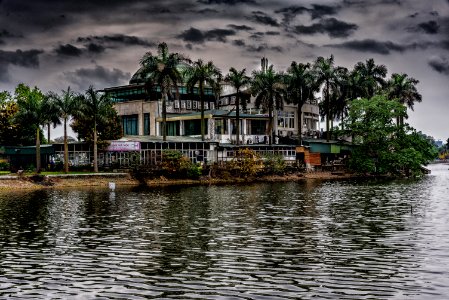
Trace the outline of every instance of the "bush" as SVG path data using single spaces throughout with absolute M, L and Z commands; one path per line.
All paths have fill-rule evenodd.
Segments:
M 10 164 L 6 161 L 0 161 L 0 171 L 6 171 L 10 170 Z
M 266 156 L 265 154 L 264 167 L 264 171 L 268 174 L 275 174 L 279 175 L 284 174 L 284 173 L 286 169 L 286 164 L 282 155 L 276 154 L 267 154 Z
M 189 178 L 196 179 L 200 177 L 202 173 L 202 169 L 200 165 L 192 163 L 189 158 L 183 156 L 181 152 L 173 150 L 165 150 L 162 154 L 162 159 L 161 168 L 165 176 L 173 178 Z
M 252 149 L 244 148 L 237 151 L 235 156 L 232 161 L 228 163 L 229 168 L 231 169 L 231 173 L 236 176 L 243 177 L 248 177 L 255 176 L 263 167 L 263 163 L 259 155 Z

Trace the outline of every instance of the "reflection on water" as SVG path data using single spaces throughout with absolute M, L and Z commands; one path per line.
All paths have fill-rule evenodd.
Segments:
M 432 175 L 420 181 L 360 182 L 348 181 L 330 182 L 278 183 L 226 186 L 173 187 L 161 189 L 118 189 L 114 192 L 99 189 L 38 191 L 31 194 L 0 194 L 0 297 L 15 299 L 149 299 L 311 299 L 440 299 L 449 294 L 449 224 L 446 220 L 449 213 L 448 165 L 432 166 Z

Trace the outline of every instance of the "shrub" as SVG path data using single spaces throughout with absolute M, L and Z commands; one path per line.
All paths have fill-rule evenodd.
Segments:
M 173 150 L 165 150 L 162 154 L 162 159 L 161 168 L 163 172 L 167 177 L 178 178 L 192 178 L 196 179 L 200 177 L 202 173 L 202 169 L 200 165 L 192 163 L 189 158 L 183 156 L 181 152 Z
M 280 175 L 284 173 L 286 169 L 286 164 L 284 160 L 282 155 L 276 154 L 267 154 L 266 156 L 265 154 L 264 167 L 264 171 L 269 174 L 276 174 Z
M 243 177 L 248 177 L 255 176 L 263 167 L 263 163 L 260 157 L 254 150 L 247 148 L 242 148 L 237 151 L 235 156 L 231 162 L 230 161 L 228 165 L 231 170 L 231 173 L 236 176 Z

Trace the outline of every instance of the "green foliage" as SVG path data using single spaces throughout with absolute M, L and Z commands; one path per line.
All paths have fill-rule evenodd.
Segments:
M 350 105 L 349 116 L 344 125 L 350 131 L 345 134 L 352 133 L 355 137 L 355 141 L 358 146 L 353 152 L 348 166 L 353 170 L 360 173 L 371 173 L 397 175 L 419 175 L 421 172 L 421 166 L 426 164 L 435 158 L 437 154 L 435 147 L 421 135 L 412 128 L 407 125 L 403 126 L 395 123 L 393 120 L 406 116 L 406 109 L 400 102 L 389 100 L 384 96 L 375 96 L 370 99 L 363 99 L 353 100 Z
M 1 160 L 0 161 L 0 171 L 8 171 L 10 169 L 10 165 L 7 161 Z
M 162 154 L 161 168 L 163 172 L 167 177 L 174 178 L 187 178 L 196 179 L 200 177 L 202 173 L 202 169 L 200 165 L 192 163 L 189 158 L 183 156 L 181 152 L 173 150 L 165 150 Z
M 269 174 L 275 174 L 280 175 L 284 174 L 284 173 L 286 169 L 286 164 L 284 159 L 282 155 L 276 154 L 268 154 L 263 158 L 265 158 L 264 163 L 264 171 Z
M 259 154 L 257 154 L 254 150 L 247 148 L 240 148 L 236 153 L 232 161 L 229 162 L 228 165 L 234 175 L 236 176 L 245 178 L 254 176 L 262 170 L 263 166 L 263 162 Z

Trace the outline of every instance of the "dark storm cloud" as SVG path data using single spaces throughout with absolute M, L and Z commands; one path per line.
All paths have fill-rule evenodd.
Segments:
M 305 13 L 309 13 L 312 19 L 318 19 L 327 16 L 334 15 L 338 12 L 339 8 L 335 6 L 322 5 L 318 4 L 314 4 L 309 8 L 302 6 L 291 6 L 280 9 L 275 11 L 275 13 L 279 13 L 283 14 L 284 18 L 284 22 L 287 24 L 298 15 Z
M 238 40 L 234 40 L 233 43 L 232 41 L 233 45 L 240 47 L 244 47 L 246 45 L 244 40 L 240 40 L 242 39 Z
M 67 80 L 78 87 L 80 90 L 84 90 L 94 83 L 96 88 L 100 89 L 111 86 L 115 86 L 128 83 L 126 82 L 131 78 L 131 74 L 120 70 L 115 68 L 111 70 L 106 68 L 102 66 L 97 66 L 94 68 L 81 68 L 76 70 L 72 72 L 65 72 L 64 75 Z
M 235 30 L 242 31 L 250 31 L 254 29 L 253 27 L 245 26 L 247 25 L 242 25 L 228 24 L 227 27 L 229 27 Z
M 151 47 L 155 46 L 155 44 L 138 37 L 120 34 L 113 35 L 93 36 L 82 37 L 78 37 L 77 42 L 88 43 L 96 43 L 102 45 L 121 44 L 129 46 L 142 46 Z
M 55 51 L 59 56 L 70 56 L 79 57 L 83 53 L 82 49 L 78 48 L 77 47 L 70 44 L 65 44 L 67 45 L 61 45 L 56 48 Z
M 386 55 L 393 51 L 398 52 L 402 52 L 408 49 L 415 48 L 417 47 L 414 45 L 406 46 L 397 44 L 390 41 L 378 41 L 371 39 L 367 39 L 363 40 L 358 40 L 350 41 L 339 44 L 327 45 L 327 47 L 331 47 L 342 48 L 361 52 L 374 53 Z
M 399 0 L 343 0 L 342 4 L 347 7 L 361 7 L 366 8 L 370 6 L 387 5 L 394 5 L 401 6 L 403 1 Z
M 247 4 L 256 4 L 258 3 L 254 0 L 199 0 L 196 2 L 203 4 L 209 4 L 207 5 L 214 4 L 222 4 L 228 5 Z
M 436 21 L 427 21 L 429 22 L 425 22 L 418 24 L 418 28 L 421 30 L 422 30 L 428 34 L 434 34 L 438 33 L 440 26 Z
M 203 43 L 207 41 L 215 41 L 226 42 L 227 37 L 235 35 L 236 31 L 228 29 L 214 29 L 207 31 L 202 31 L 196 28 L 191 27 L 190 29 L 186 30 L 177 36 L 186 42 L 199 43 Z
M 219 12 L 219 11 L 214 9 L 206 8 L 207 9 L 203 9 L 196 11 L 196 13 L 208 15 L 206 14 L 218 14 Z
M 280 25 L 277 20 L 272 17 L 261 11 L 253 11 L 251 16 L 247 18 L 254 22 L 275 27 L 279 27 Z
M 253 52 L 257 53 L 270 51 L 275 52 L 283 52 L 283 48 L 279 46 L 269 46 L 266 44 L 261 44 L 261 45 L 254 46 L 256 45 L 250 45 L 245 48 L 247 52 Z
M 449 76 L 449 60 L 447 57 L 443 57 L 439 56 L 441 57 L 431 57 L 433 58 L 429 59 L 428 64 L 436 71 L 442 74 L 447 75 Z
M 104 47 L 101 45 L 94 43 L 89 43 L 86 47 L 89 52 L 94 53 L 101 53 L 105 51 L 105 47 Z
M 39 55 L 43 53 L 43 51 L 35 49 L 31 49 L 33 50 L 28 50 L 24 51 L 20 50 L 12 51 L 6 51 L 0 50 L 0 81 L 5 82 L 9 80 L 8 66 L 13 65 L 28 68 L 35 68 L 39 67 Z
M 343 22 L 338 20 L 334 18 L 323 19 L 320 23 L 315 23 L 309 26 L 296 26 L 294 29 L 295 32 L 301 34 L 312 35 L 320 33 L 327 34 L 333 38 L 343 37 L 347 37 L 353 33 L 358 27 L 356 24 Z

